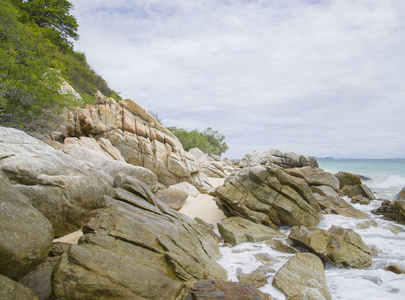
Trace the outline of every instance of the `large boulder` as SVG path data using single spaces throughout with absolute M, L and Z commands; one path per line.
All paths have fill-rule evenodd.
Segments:
M 251 221 L 244 218 L 238 217 L 232 217 L 221 220 L 218 224 L 218 230 L 225 242 L 235 246 L 241 243 L 248 242 L 260 242 L 275 239 L 286 239 L 287 237 L 275 230 L 267 226 L 262 225 L 254 223 Z
M 332 226 L 328 231 L 317 228 L 307 228 L 303 226 L 296 226 L 292 228 L 289 237 L 296 246 L 302 247 L 316 254 L 324 260 L 331 263 L 336 266 L 344 268 L 346 267 L 357 268 L 366 268 L 372 265 L 372 260 L 371 249 L 366 245 L 358 234 L 351 229 L 347 229 L 337 226 Z
M 263 224 L 276 229 L 280 226 L 285 225 L 293 226 L 297 225 L 314 226 L 318 224 L 321 218 L 318 212 L 319 208 L 312 193 L 310 188 L 304 179 L 290 175 L 282 169 L 270 166 L 256 165 L 251 167 L 247 167 L 238 172 L 234 173 L 227 178 L 224 184 L 216 189 L 216 194 L 218 198 L 217 203 L 226 216 L 240 216 L 248 219 L 256 223 Z
M 316 255 L 309 253 L 298 253 L 278 270 L 274 277 L 273 285 L 284 293 L 288 299 L 302 299 L 315 300 L 324 299 L 328 300 L 332 299 L 331 294 L 327 286 L 323 264 L 321 260 Z
M 0 299 L 5 299 L 32 300 L 38 300 L 38 298 L 32 290 L 23 286 L 20 284 L 12 280 L 7 277 L 0 275 Z
M 293 152 L 285 153 L 279 150 L 273 149 L 268 150 L 270 151 L 254 151 L 246 154 L 239 162 L 239 166 L 243 168 L 247 166 L 251 166 L 257 164 L 263 164 L 261 165 L 272 164 L 284 168 L 291 168 L 308 166 L 318 168 L 318 164 L 315 158 L 308 156 L 298 154 Z
M 93 211 L 83 230 L 85 234 L 77 245 L 73 245 L 61 258 L 53 274 L 53 289 L 57 299 L 99 299 L 103 297 L 118 299 L 176 299 L 185 293 L 187 282 L 209 279 L 227 279 L 226 271 L 215 261 L 221 257 L 217 243 L 206 228 L 171 209 L 153 195 L 144 183 L 132 179 L 132 181 L 118 182 L 121 186 L 116 188 L 112 197 L 104 196 L 103 207 Z
M 48 145 L 43 142 L 15 129 L 0 127 L 0 169 L 10 180 L 16 189 L 27 197 L 35 208 L 36 208 L 51 222 L 56 236 L 62 236 L 81 228 L 92 210 L 98 207 L 98 198 L 109 193 L 112 188 L 112 177 L 105 172 L 96 169 L 93 164 L 80 160 L 74 159 L 69 155 Z
M 45 260 L 52 246 L 53 234 L 52 226 L 48 220 L 36 209 L 31 205 L 30 200 L 16 190 L 4 174 L 0 172 L 0 250 L 0 274 L 4 275 L 16 281 L 31 271 L 39 264 Z
M 351 185 L 351 186 L 363 184 L 362 183 L 361 177 L 356 174 L 355 174 L 348 172 L 339 172 L 335 174 L 335 177 L 339 180 L 340 188 L 340 189 L 347 185 Z

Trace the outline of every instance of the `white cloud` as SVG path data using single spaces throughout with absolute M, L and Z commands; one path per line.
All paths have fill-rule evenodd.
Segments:
M 230 148 L 226 156 L 237 158 L 257 147 L 263 150 L 273 147 L 318 156 L 387 157 L 404 156 L 404 133 L 405 92 L 404 88 L 405 50 L 405 2 L 393 0 L 326 0 L 322 1 L 288 0 L 227 1 L 209 0 L 200 1 L 178 0 L 171 1 L 155 0 L 84 1 L 74 0 L 81 38 L 75 47 L 85 52 L 90 63 L 109 83 L 112 88 L 137 101 L 147 109 L 159 113 L 167 125 L 174 125 L 188 129 L 212 127 L 225 135 Z

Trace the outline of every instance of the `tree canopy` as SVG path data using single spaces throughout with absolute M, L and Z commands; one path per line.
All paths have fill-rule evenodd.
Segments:
M 78 39 L 77 31 L 78 27 L 76 20 L 69 12 L 72 7 L 71 2 L 64 0 L 0 0 L 0 125 L 15 127 L 26 130 L 38 130 L 48 128 L 58 121 L 58 117 L 65 107 L 81 104 L 66 95 L 60 93 L 61 83 L 65 80 L 73 86 L 82 96 L 86 103 L 93 101 L 94 93 L 98 90 L 108 96 L 118 97 L 118 95 L 108 87 L 107 83 L 89 66 L 83 53 L 74 52 L 70 39 Z
M 174 126 L 168 128 L 179 140 L 182 143 L 184 150 L 188 151 L 192 148 L 196 147 L 206 153 L 220 155 L 228 150 L 228 146 L 225 141 L 225 136 L 212 129 L 211 127 L 206 128 L 205 130 L 201 132 L 196 129 L 191 131 L 190 131 Z

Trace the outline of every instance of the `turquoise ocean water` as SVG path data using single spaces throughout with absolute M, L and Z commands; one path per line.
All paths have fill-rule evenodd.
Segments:
M 321 159 L 317 159 L 320 168 L 332 173 L 336 173 L 340 171 L 345 171 L 368 177 L 371 180 L 362 180 L 376 195 L 378 197 L 391 200 L 405 185 L 405 159 Z

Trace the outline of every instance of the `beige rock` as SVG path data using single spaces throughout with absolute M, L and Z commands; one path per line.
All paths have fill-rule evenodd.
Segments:
M 229 243 L 234 246 L 244 242 L 260 242 L 269 240 L 274 239 L 286 239 L 287 237 L 275 230 L 266 226 L 259 224 L 254 223 L 244 218 L 238 217 L 232 217 L 225 219 L 221 220 L 218 224 L 218 229 L 222 237 L 226 243 Z
M 321 209 L 328 213 L 333 214 L 337 214 L 354 218 L 367 219 L 370 217 L 362 211 L 355 208 L 343 199 L 339 197 L 326 195 L 327 196 L 320 196 L 314 195 L 316 196 L 316 200 L 319 205 Z
M 371 250 L 363 241 L 359 235 L 351 229 L 347 229 L 337 226 L 332 226 L 328 231 L 317 228 L 307 228 L 303 226 L 295 226 L 291 231 L 289 237 L 294 243 L 295 245 L 303 247 L 316 254 L 324 260 L 333 264 L 339 267 L 366 268 L 371 266 L 372 261 Z
M 282 225 L 288 225 L 292 226 L 302 224 L 313 226 L 319 223 L 320 217 L 317 212 L 319 208 L 315 202 L 315 198 L 305 180 L 288 174 L 283 169 L 276 169 L 269 166 L 257 165 L 245 168 L 234 173 L 227 178 L 224 185 L 217 188 L 216 192 L 220 209 L 228 216 L 242 216 L 256 223 L 267 225 L 276 229 Z
M 189 195 L 185 192 L 177 189 L 171 189 L 167 188 L 167 189 L 160 190 L 154 195 L 171 208 L 178 211 L 182 207 L 188 196 Z
M 273 281 L 273 286 L 281 290 L 286 295 L 287 299 L 306 299 L 311 300 L 328 299 L 332 299 L 330 292 L 327 285 L 322 261 L 315 255 L 310 253 L 299 253 L 289 260 L 282 268 L 277 271 Z

